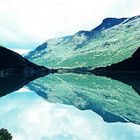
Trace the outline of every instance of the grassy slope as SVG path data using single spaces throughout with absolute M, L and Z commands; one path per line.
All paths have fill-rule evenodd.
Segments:
M 57 39 L 53 39 L 48 41 L 48 47 L 45 51 L 47 52 L 45 53 L 37 58 L 35 58 L 35 57 L 31 60 L 37 64 L 43 65 L 49 67 L 71 67 L 69 68 L 78 67 L 91 67 L 93 68 L 101 66 L 106 66 L 123 60 L 131 56 L 134 52 L 140 45 L 140 36 L 139 32 L 140 22 L 140 18 L 136 18 L 134 19 L 129 21 L 123 24 L 118 25 L 111 28 L 103 31 L 100 33 L 96 35 L 85 44 L 83 42 L 88 39 L 86 38 L 88 37 L 83 34 L 79 35 L 75 34 L 74 36 L 70 36 Z M 80 48 L 76 49 L 78 44 L 82 44 Z M 40 54 L 35 54 L 38 55 Z

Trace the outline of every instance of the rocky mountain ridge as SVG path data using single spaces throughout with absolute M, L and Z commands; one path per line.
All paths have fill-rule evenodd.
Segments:
M 140 16 L 134 16 L 136 17 L 128 18 L 119 18 L 121 19 L 114 18 L 110 18 L 104 19 L 102 23 L 97 27 L 90 31 L 80 31 L 73 35 L 63 37 L 55 39 L 51 39 L 46 42 L 38 47 L 33 51 L 32 51 L 25 57 L 27 58 L 33 62 L 40 65 L 53 68 L 70 68 L 85 67 L 93 69 L 97 67 L 104 67 L 124 60 L 132 56 L 133 53 L 137 50 L 140 45 L 140 36 L 139 32 L 140 22 Z

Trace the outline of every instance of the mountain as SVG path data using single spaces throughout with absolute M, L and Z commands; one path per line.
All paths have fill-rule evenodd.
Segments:
M 50 73 L 50 70 L 42 66 L 39 66 L 29 61 L 17 53 L 14 52 L 1 46 L 0 47 L 0 97 L 5 95 L 16 90 L 17 90 L 26 84 L 33 80 L 37 78 L 45 75 Z
M 140 124 L 140 110 L 139 106 L 140 100 L 139 96 L 132 87 L 128 85 L 121 82 L 104 77 L 85 74 L 74 74 L 71 73 L 67 74 L 57 74 L 49 75 L 46 77 L 40 78 L 32 82 L 28 85 L 30 89 L 35 91 L 38 95 L 42 97 L 46 100 L 50 102 L 57 103 L 72 105 L 76 107 L 81 110 L 91 110 L 95 112 L 101 116 L 106 122 L 132 122 L 138 124 Z
M 97 27 L 90 31 L 80 31 L 73 35 L 63 37 L 59 38 L 51 39 L 47 41 L 38 47 L 33 51 L 32 51 L 25 57 L 34 62 L 34 63 L 48 67 L 57 68 L 71 68 L 84 67 L 92 69 L 98 67 L 103 67 L 108 66 L 112 64 L 117 63 L 126 59 L 132 56 L 133 53 L 137 50 L 140 45 L 140 36 L 139 32 L 140 22 L 140 16 L 134 16 L 136 17 L 128 18 L 119 18 L 121 19 L 114 18 L 110 18 L 104 19 L 102 23 Z
M 100 67 L 96 68 L 93 70 L 91 72 L 98 76 L 103 76 L 117 80 L 118 80 L 131 86 L 132 86 L 135 91 L 140 95 L 140 48 L 138 48 L 131 57 L 120 62 L 116 64 L 113 64 L 109 66 L 105 67 Z
M 132 57 L 126 59 L 116 64 L 112 64 L 112 65 L 106 67 L 102 67 L 96 68 L 93 70 L 93 73 L 97 73 L 96 74 L 100 73 L 105 74 L 105 72 L 107 76 L 107 74 L 118 73 L 125 73 L 134 74 L 138 74 L 139 76 L 140 70 L 140 44 L 139 47 L 134 53 L 132 56 Z
M 140 93 L 139 86 L 140 81 L 138 76 L 135 75 L 139 73 L 139 66 L 137 70 L 136 65 L 139 65 L 139 59 L 140 35 L 139 31 L 140 27 L 140 16 L 136 16 L 131 18 L 123 18 L 119 19 L 115 18 L 110 18 L 104 19 L 102 23 L 97 27 L 90 31 L 80 31 L 72 35 L 54 39 L 49 40 L 27 55 L 26 58 L 37 64 L 43 65 L 43 66 L 55 68 L 59 74 L 50 75 L 36 80 L 32 82 L 28 85 L 30 89 L 34 90 L 37 94 L 45 99 L 50 102 L 58 103 L 62 103 L 75 106 L 79 109 L 84 110 L 90 109 L 98 114 L 107 122 L 132 122 L 140 125 L 140 111 L 139 107 L 140 99 L 138 93 Z M 124 71 L 117 77 L 111 75 L 107 75 L 110 69 L 112 73 L 115 68 L 117 73 L 119 69 Z M 87 73 L 90 68 L 95 75 Z M 74 72 L 81 73 L 81 67 L 84 74 L 74 74 Z M 130 75 L 130 71 L 132 72 L 133 69 L 134 75 Z M 130 79 L 124 79 L 128 76 L 128 74 Z M 100 77 L 102 76 L 108 76 L 106 77 Z M 71 71 L 68 69 L 72 69 Z

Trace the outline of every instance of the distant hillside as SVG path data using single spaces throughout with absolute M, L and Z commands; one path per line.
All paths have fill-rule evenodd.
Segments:
M 92 68 L 110 65 L 121 61 L 127 58 L 131 57 L 131 56 L 136 50 L 140 45 L 140 35 L 139 31 L 140 27 L 140 16 L 134 16 L 136 17 L 128 18 L 119 18 L 121 19 L 114 18 L 110 18 L 104 19 L 102 23 L 97 27 L 94 29 L 90 31 L 80 31 L 73 35 L 63 37 L 54 39 L 51 39 L 46 42 L 38 47 L 37 48 L 37 49 L 29 53 L 26 57 L 27 58 L 37 64 L 43 65 L 47 67 L 51 67 L 55 68 L 62 67 L 72 68 L 79 67 L 88 67 Z

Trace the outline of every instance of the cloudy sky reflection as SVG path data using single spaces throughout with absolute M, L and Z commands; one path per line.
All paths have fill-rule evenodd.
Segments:
M 125 140 L 140 140 L 140 126 L 130 123 L 124 124 L 126 123 L 107 123 L 103 121 L 101 117 L 93 112 L 89 111 L 81 111 L 72 106 L 50 103 L 38 96 L 33 92 L 27 89 L 23 88 L 21 90 L 4 97 L 0 99 L 0 126 L 8 129 L 12 133 L 14 140 L 71 140 L 87 140 L 87 135 L 89 140 L 118 140 L 118 139 Z

